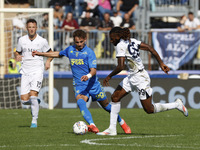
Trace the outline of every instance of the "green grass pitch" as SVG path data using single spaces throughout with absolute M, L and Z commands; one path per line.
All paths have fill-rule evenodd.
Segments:
M 93 133 L 88 133 L 84 135 L 74 135 L 72 128 L 73 124 L 77 121 L 84 120 L 79 111 L 79 109 L 55 109 L 53 110 L 41 109 L 39 115 L 38 124 L 38 128 L 34 129 L 30 129 L 31 118 L 30 109 L 10 109 L 8 110 L 0 110 L 0 150 L 84 150 L 115 150 L 119 149 L 128 150 L 176 150 L 189 150 L 200 149 L 200 110 L 189 109 L 189 115 L 187 118 L 177 110 L 168 111 L 166 112 L 148 115 L 141 109 L 121 109 L 120 114 L 125 120 L 132 130 L 132 134 L 126 136 L 118 123 L 117 128 L 118 136 L 99 136 Z M 95 123 L 101 132 L 109 126 L 109 114 L 102 109 L 90 109 Z

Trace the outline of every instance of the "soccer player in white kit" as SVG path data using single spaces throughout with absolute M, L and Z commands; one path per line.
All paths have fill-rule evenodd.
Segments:
M 32 117 L 31 128 L 37 128 L 37 122 L 39 110 L 39 105 L 40 101 L 38 98 L 38 94 L 40 89 L 42 85 L 43 78 L 44 66 L 43 57 L 41 56 L 37 56 L 33 57 L 32 55 L 32 51 L 47 52 L 52 51 L 46 39 L 43 38 L 36 33 L 37 29 L 37 24 L 36 20 L 32 19 L 28 19 L 26 23 L 26 27 L 28 32 L 28 34 L 19 38 L 17 49 L 15 53 L 15 57 L 17 61 L 22 61 L 21 66 L 20 73 L 22 74 L 21 79 L 21 103 L 25 105 L 31 105 L 31 111 Z M 49 69 L 52 58 L 48 58 L 45 64 L 45 70 Z
M 149 114 L 154 113 L 165 111 L 173 109 L 177 109 L 182 112 L 186 116 L 188 116 L 188 112 L 186 107 L 185 107 L 180 99 L 176 99 L 176 101 L 172 103 L 165 103 L 167 104 L 158 103 L 152 104 L 152 89 L 150 86 L 150 78 L 147 72 L 144 68 L 141 58 L 139 56 L 139 50 L 143 50 L 148 51 L 155 57 L 159 64 L 162 70 L 167 74 L 170 69 L 163 62 L 158 54 L 155 49 L 151 46 L 135 39 L 130 37 L 130 32 L 128 28 L 113 27 L 110 32 L 110 39 L 111 43 L 115 46 L 116 52 L 116 57 L 118 61 L 118 66 L 104 79 L 103 84 L 105 86 L 109 86 L 109 81 L 112 77 L 112 76 L 116 75 L 124 69 L 126 64 L 129 71 L 128 75 L 122 80 L 114 92 L 111 97 L 112 101 L 111 103 L 110 124 L 109 128 L 102 132 L 97 133 L 97 135 L 117 135 L 116 124 L 117 117 L 120 110 L 121 103 L 120 100 L 130 92 L 136 89 L 139 94 L 140 100 L 142 105 L 145 112 Z

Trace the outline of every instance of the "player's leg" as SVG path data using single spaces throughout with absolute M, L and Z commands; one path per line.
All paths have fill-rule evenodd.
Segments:
M 117 120 L 118 121 L 121 127 L 124 131 L 126 134 L 130 134 L 131 133 L 131 129 L 130 128 L 126 123 L 124 120 L 124 119 L 121 118 L 119 114 Z M 109 99 L 106 99 L 102 101 L 98 101 L 98 102 L 102 107 L 103 109 L 110 113 L 111 111 L 111 105 L 108 100 Z
M 186 117 L 188 114 L 188 112 L 186 108 L 183 104 L 181 100 L 179 99 L 178 98 L 175 102 L 169 103 L 164 103 L 166 104 L 160 103 L 158 103 L 152 104 L 152 88 L 150 86 L 150 79 L 148 73 L 146 71 L 142 71 L 144 72 L 138 73 L 135 76 L 135 80 L 137 77 L 137 82 L 134 83 L 136 86 L 138 90 L 139 95 L 141 102 L 142 105 L 145 112 L 149 114 L 154 113 L 161 112 L 173 109 L 177 109 L 180 110 Z
M 39 72 L 36 73 L 28 75 L 31 77 L 29 77 L 31 82 L 30 83 L 30 94 L 31 108 L 32 120 L 31 124 L 31 128 L 36 128 L 37 126 L 37 121 L 39 113 L 39 108 L 40 100 L 38 98 L 38 94 L 41 88 L 43 79 L 43 73 Z
M 39 113 L 39 105 L 38 96 L 38 92 L 36 91 L 31 90 L 30 93 L 31 108 L 32 120 L 31 124 L 31 128 L 36 128 L 37 126 L 37 121 Z
M 102 132 L 98 133 L 98 135 L 117 135 L 117 130 L 116 128 L 118 115 L 120 111 L 121 103 L 120 101 L 121 99 L 122 98 L 128 94 L 125 90 L 121 85 L 118 85 L 118 86 L 114 92 L 111 97 L 112 100 L 111 105 L 110 121 L 110 123 L 109 128 L 105 130 Z M 120 83 L 121 84 L 124 80 Z
M 21 78 L 21 93 L 20 91 L 21 95 L 21 103 L 24 105 L 31 105 L 31 102 L 29 98 L 30 98 L 30 82 L 28 76 L 24 75 L 22 75 Z
M 148 98 L 149 99 L 141 100 L 141 102 L 142 106 L 146 113 L 150 114 L 152 113 L 156 113 L 166 111 L 173 109 L 177 109 L 182 112 L 185 116 L 188 116 L 188 112 L 186 107 L 185 107 L 180 99 L 178 99 L 174 102 L 170 103 L 158 103 L 152 104 L 152 96 Z
M 88 96 L 82 95 L 83 94 L 78 94 L 76 97 L 78 108 L 79 106 L 80 111 L 83 116 L 85 120 L 89 125 L 88 126 L 88 131 L 96 133 L 99 132 L 99 131 L 95 124 L 94 123 L 92 116 L 86 105 L 87 99 L 88 101 Z
M 76 101 L 77 99 L 77 104 L 80 110 L 80 111 L 84 118 L 87 122 L 89 124 L 94 123 L 92 117 L 91 113 L 90 112 L 86 106 L 86 103 L 88 99 L 88 97 L 84 95 L 79 94 L 78 96 L 77 94 Z

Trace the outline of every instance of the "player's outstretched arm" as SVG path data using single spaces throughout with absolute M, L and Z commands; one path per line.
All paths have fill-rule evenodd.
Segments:
M 33 51 L 32 54 L 33 58 L 35 55 L 39 56 L 43 56 L 47 57 L 56 58 L 60 57 L 59 52 L 55 51 L 57 52 L 52 51 L 48 52 L 43 52 Z
M 151 54 L 155 57 L 159 64 L 162 70 L 167 74 L 169 74 L 167 73 L 171 70 L 170 69 L 167 65 L 165 65 L 156 51 L 153 47 L 149 45 L 142 42 L 140 46 L 140 49 L 145 50 L 151 52 Z
M 121 72 L 125 67 L 125 57 L 118 57 L 117 60 L 118 60 L 118 64 L 114 70 L 103 80 L 103 85 L 105 86 L 109 86 L 109 81 L 112 77 L 113 76 L 114 76 Z
M 50 62 L 54 59 L 50 57 L 46 60 L 45 66 L 45 70 L 48 70 L 50 67 Z M 47 52 L 52 52 L 52 50 L 51 50 Z

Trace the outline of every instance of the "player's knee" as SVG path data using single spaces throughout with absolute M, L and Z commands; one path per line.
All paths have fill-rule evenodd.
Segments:
M 112 102 L 119 102 L 119 99 L 116 95 L 112 95 L 111 98 Z
M 27 95 L 21 95 L 20 99 L 21 97 L 21 100 L 28 101 L 30 97 L 28 96 L 30 95 L 25 94 Z
M 148 114 L 150 114 L 154 113 L 154 110 L 150 108 L 146 108 L 146 110 L 144 107 L 144 111 Z

